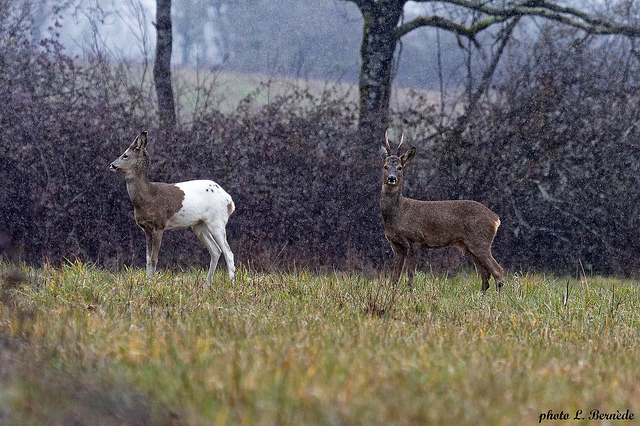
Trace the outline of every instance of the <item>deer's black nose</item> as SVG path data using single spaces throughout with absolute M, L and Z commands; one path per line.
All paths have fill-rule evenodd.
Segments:
M 397 183 L 397 178 L 394 176 L 389 176 L 387 179 L 387 183 L 393 185 Z

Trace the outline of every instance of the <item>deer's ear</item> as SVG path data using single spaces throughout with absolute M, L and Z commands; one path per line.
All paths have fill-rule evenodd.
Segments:
M 410 162 L 414 157 L 415 156 L 416 148 L 412 147 L 404 153 L 401 158 L 401 162 L 402 166 L 404 166 Z
M 379 154 L 380 158 L 384 160 L 390 155 L 388 152 L 386 147 L 382 146 L 381 146 L 379 150 Z
M 146 149 L 147 141 L 147 131 L 143 131 L 137 136 L 131 145 L 130 148 L 137 151 L 143 151 Z

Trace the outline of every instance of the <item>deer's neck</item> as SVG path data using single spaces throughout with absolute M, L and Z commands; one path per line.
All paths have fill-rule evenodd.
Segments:
M 397 211 L 403 197 L 401 193 L 401 187 L 390 187 L 389 185 L 383 184 L 381 194 L 380 202 L 380 206 L 384 222 L 387 222 L 394 216 Z
M 150 192 L 150 183 L 146 174 L 147 173 L 137 173 L 131 176 L 126 176 L 125 179 L 127 190 L 131 200 L 134 206 L 138 206 L 147 197 Z

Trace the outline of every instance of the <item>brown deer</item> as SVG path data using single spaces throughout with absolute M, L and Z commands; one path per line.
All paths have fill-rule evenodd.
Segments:
M 153 182 L 149 182 L 147 175 L 149 166 L 149 158 L 146 151 L 147 141 L 147 132 L 143 130 L 120 157 L 110 164 L 110 170 L 123 174 L 129 195 L 134 207 L 134 216 L 138 225 L 144 230 L 146 237 L 146 275 L 151 277 L 155 272 L 164 230 L 191 228 L 208 250 L 211 257 L 209 270 L 206 280 L 206 285 L 210 285 L 220 254 L 224 254 L 230 280 L 233 280 L 235 270 L 233 254 L 227 241 L 225 227 L 230 216 L 235 209 L 231 196 L 216 183 L 210 180 L 196 180 L 173 184 Z
M 380 205 L 386 236 L 392 247 L 394 254 L 394 260 L 392 274 L 392 284 L 396 287 L 404 268 L 407 272 L 409 287 L 413 286 L 413 279 L 421 248 L 442 248 L 452 246 L 458 247 L 463 253 L 469 253 L 482 279 L 482 291 L 489 289 L 489 278 L 493 275 L 498 292 L 502 286 L 503 269 L 492 256 L 491 247 L 500 222 L 498 215 L 482 204 L 474 201 L 464 200 L 436 201 L 421 201 L 402 197 L 403 169 L 414 157 L 416 150 L 414 146 L 401 155 L 402 137 L 395 156 L 391 151 L 388 140 L 385 133 L 385 155 Z

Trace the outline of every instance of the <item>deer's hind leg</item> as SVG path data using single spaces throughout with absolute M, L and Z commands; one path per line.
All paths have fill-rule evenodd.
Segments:
M 234 256 L 228 243 L 226 236 L 226 231 L 224 225 L 218 225 L 206 223 L 206 227 L 222 252 L 224 256 L 228 271 L 229 279 L 233 281 L 235 273 Z
M 488 248 L 467 247 L 482 277 L 482 272 L 480 272 L 480 264 L 485 271 L 485 274 L 488 274 L 486 278 L 483 275 L 483 291 L 489 288 L 488 278 L 493 275 L 496 285 L 496 289 L 499 290 L 503 285 L 503 269 L 492 256 L 490 247 Z
M 475 254 L 470 253 L 470 255 L 482 280 L 482 291 L 486 291 L 489 287 L 489 281 L 491 274 L 487 268 L 483 264 L 479 258 L 474 255 Z
M 209 269 L 206 279 L 206 285 L 210 285 L 220 256 L 222 252 L 219 246 L 216 242 L 213 236 L 208 229 L 202 222 L 198 224 L 193 226 L 192 229 L 199 239 L 205 246 L 209 252 L 211 257 Z
M 504 270 L 497 262 L 493 257 L 489 250 L 488 256 L 488 260 L 491 265 L 492 269 L 490 270 L 493 277 L 495 281 L 497 290 L 500 290 L 504 284 L 503 279 Z

